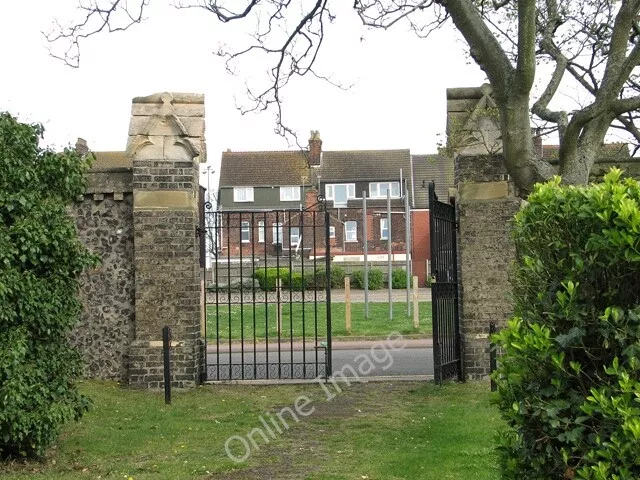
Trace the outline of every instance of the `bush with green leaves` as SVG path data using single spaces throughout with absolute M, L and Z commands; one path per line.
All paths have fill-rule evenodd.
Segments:
M 266 291 L 276 291 L 277 279 L 280 278 L 282 287 L 286 285 L 285 284 L 289 279 L 290 272 L 288 268 L 282 267 L 278 268 L 274 267 L 262 268 L 256 270 L 253 277 L 258 280 L 261 288 Z
M 380 269 L 370 268 L 368 275 L 368 290 L 378 290 L 383 288 L 384 284 L 384 278 L 383 271 Z M 351 283 L 353 288 L 360 289 L 364 289 L 364 270 L 355 270 L 351 275 Z
M 392 289 L 406 289 L 407 285 L 406 270 L 402 269 L 392 269 Z
M 344 288 L 345 272 L 344 268 L 337 265 L 331 265 L 331 287 L 334 289 L 339 289 Z
M 513 276 L 515 316 L 495 338 L 504 353 L 494 377 L 498 383 L 500 412 L 510 428 L 503 433 L 500 451 L 503 478 L 514 479 L 580 478 L 593 480 L 638 479 L 640 474 L 640 185 L 636 180 L 622 179 L 620 170 L 614 169 L 605 176 L 603 183 L 587 187 L 563 186 L 559 179 L 537 186 L 515 218 L 514 232 L 517 260 Z
M 70 149 L 60 153 L 38 147 L 43 133 L 43 126 L 20 123 L 8 113 L 0 113 L 0 274 L 0 456 L 17 455 L 40 456 L 57 437 L 63 423 L 81 417 L 90 401 L 78 392 L 77 381 L 82 372 L 82 360 L 79 351 L 70 343 L 69 336 L 81 313 L 81 305 L 78 299 L 79 277 L 82 271 L 97 262 L 79 241 L 74 222 L 65 208 L 84 192 L 87 162 Z

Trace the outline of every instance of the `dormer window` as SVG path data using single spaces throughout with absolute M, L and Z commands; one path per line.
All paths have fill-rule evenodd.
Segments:
M 301 196 L 300 193 L 300 186 L 280 186 L 280 201 L 300 201 Z
M 325 187 L 325 194 L 327 200 L 332 200 L 335 206 L 346 206 L 349 199 L 356 199 L 355 190 L 355 184 L 351 183 L 352 184 L 327 184 Z
M 234 187 L 234 202 L 254 202 L 254 191 L 253 187 Z
M 387 192 L 390 191 L 390 198 L 400 198 L 400 193 L 399 182 L 375 182 L 373 183 L 369 183 L 369 190 L 370 198 L 375 199 L 387 199 Z

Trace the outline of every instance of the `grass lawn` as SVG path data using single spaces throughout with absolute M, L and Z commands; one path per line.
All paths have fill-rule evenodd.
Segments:
M 334 336 L 385 336 L 393 331 L 405 334 L 431 334 L 432 329 L 431 318 L 431 302 L 419 302 L 420 327 L 414 330 L 412 317 L 407 317 L 406 303 L 395 303 L 393 309 L 393 320 L 389 320 L 389 306 L 385 303 L 369 303 L 369 319 L 364 319 L 364 303 L 352 303 L 351 308 L 352 328 L 351 335 L 345 329 L 345 303 L 334 303 L 331 308 L 332 318 L 332 332 Z M 322 338 L 326 337 L 326 307 L 324 303 L 318 304 L 318 311 L 314 313 L 314 305 L 308 303 L 303 306 L 299 303 L 287 304 L 282 305 L 282 337 L 290 338 L 292 329 L 294 337 L 315 338 L 316 327 L 318 337 Z M 252 339 L 254 334 L 254 306 L 250 304 L 242 306 L 221 304 L 218 308 L 218 335 L 220 340 L 229 339 L 229 331 L 232 339 L 240 339 L 243 330 L 245 339 Z M 276 304 L 255 304 L 255 335 L 260 340 L 265 341 L 265 326 L 268 326 L 269 338 L 277 338 L 277 329 Z M 211 340 L 216 339 L 216 307 L 208 305 L 207 337 Z M 303 317 L 305 330 L 303 331 Z
M 502 425 L 495 407 L 489 404 L 491 396 L 488 383 L 446 384 L 440 388 L 432 383 L 361 383 L 342 386 L 343 391 L 330 400 L 318 384 L 275 386 L 207 386 L 189 391 L 174 391 L 173 405 L 164 406 L 162 393 L 125 390 L 110 382 L 85 382 L 82 389 L 94 400 L 94 408 L 78 423 L 68 425 L 56 445 L 42 462 L 0 463 L 0 477 L 4 480 L 31 479 L 154 479 L 270 479 L 336 480 L 341 479 L 464 479 L 485 480 L 498 478 L 494 448 L 495 431 Z M 224 452 L 225 440 L 232 435 L 246 436 L 253 428 L 262 427 L 259 417 L 269 411 L 272 415 L 293 404 L 300 395 L 305 395 L 312 401 L 306 407 L 307 412 L 313 407 L 313 413 L 297 423 L 289 419 L 290 427 L 265 443 L 260 435 L 253 435 L 260 448 L 252 452 L 246 463 L 233 463 Z

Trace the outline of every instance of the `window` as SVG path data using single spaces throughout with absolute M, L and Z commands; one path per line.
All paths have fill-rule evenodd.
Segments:
M 356 199 L 355 190 L 355 184 L 327 184 L 325 187 L 326 200 L 333 200 L 334 205 L 346 205 L 348 199 Z
M 234 187 L 234 202 L 254 202 L 254 196 L 253 187 Z
M 300 187 L 296 186 L 280 186 L 280 201 L 300 201 Z
M 391 198 L 399 198 L 400 196 L 399 182 L 378 182 L 374 183 L 370 183 L 369 186 L 370 198 L 387 198 L 387 193 L 390 189 L 391 194 Z
M 258 242 L 260 243 L 264 243 L 265 241 L 265 230 L 266 232 L 265 226 L 265 222 L 263 221 L 259 221 L 258 224 Z
M 290 245 L 293 246 L 297 246 L 300 240 L 300 231 L 299 227 L 290 227 Z
M 250 223 L 247 221 L 242 221 L 241 224 L 241 242 L 244 243 L 249 243 L 250 241 Z
M 357 222 L 355 221 L 346 221 L 344 225 L 345 231 L 345 242 L 356 242 L 357 240 Z
M 331 238 L 335 238 L 336 230 L 335 231 L 335 226 L 330 226 L 329 229 L 329 237 Z
M 387 218 L 384 218 L 380 219 L 380 239 L 383 240 L 388 240 L 389 238 L 388 220 Z
M 272 229 L 273 239 L 272 243 L 275 244 L 282 244 L 283 242 L 283 228 L 281 223 L 275 223 L 277 224 L 273 224 Z

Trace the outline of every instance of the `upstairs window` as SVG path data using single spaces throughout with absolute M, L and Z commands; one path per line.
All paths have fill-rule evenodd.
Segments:
M 234 187 L 234 202 L 254 202 L 254 194 L 253 187 Z
M 375 182 L 369 184 L 369 188 L 370 198 L 375 199 L 387 199 L 387 192 L 390 191 L 391 198 L 400 198 L 400 193 L 399 182 Z
M 290 245 L 293 246 L 297 246 L 300 240 L 300 228 L 298 227 L 290 227 Z
M 301 197 L 300 194 L 300 186 L 280 186 L 280 201 L 299 201 Z
M 335 238 L 336 234 L 335 226 L 330 226 L 329 229 L 329 237 L 331 238 Z
M 380 219 L 380 239 L 383 240 L 388 240 L 389 238 L 388 220 L 387 218 L 384 218 Z
M 325 187 L 326 200 L 332 200 L 335 206 L 346 206 L 349 199 L 356 199 L 355 190 L 355 184 L 327 184 Z
M 247 221 L 242 221 L 241 224 L 241 242 L 244 243 L 249 243 L 250 241 L 250 223 Z
M 274 223 L 272 226 L 272 243 L 275 244 L 283 244 L 283 228 L 282 223 Z
M 357 242 L 357 222 L 355 221 L 347 221 L 344 223 L 345 235 L 345 242 Z

